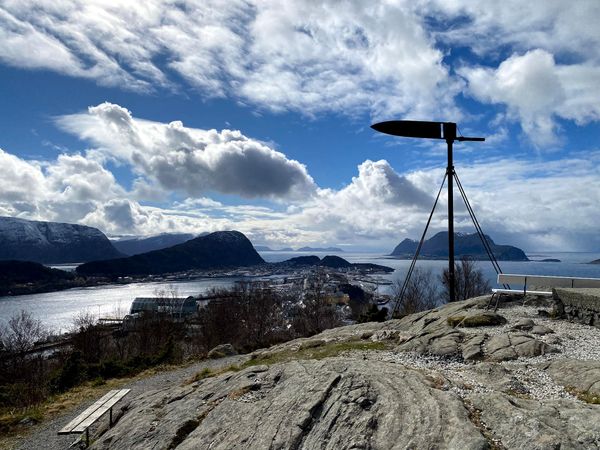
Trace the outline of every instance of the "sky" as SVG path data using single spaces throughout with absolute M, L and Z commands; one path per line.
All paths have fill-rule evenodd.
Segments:
M 473 1 L 469 0 L 330 1 L 218 0 L 112 0 L 0 0 L 0 216 L 75 223 L 97 227 L 111 237 L 144 236 L 167 232 L 198 233 L 234 229 L 244 232 L 253 243 L 272 247 L 335 246 L 352 251 L 391 251 L 402 239 L 420 237 L 445 172 L 446 143 L 388 136 L 373 131 L 369 125 L 384 120 L 427 120 L 456 122 L 462 135 L 487 137 L 485 142 L 455 143 L 455 168 L 484 231 L 498 243 L 513 244 L 530 251 L 600 251 L 600 26 L 600 2 L 594 0 Z M 429 234 L 447 229 L 447 197 L 443 192 Z M 456 231 L 475 231 L 459 196 L 455 193 Z

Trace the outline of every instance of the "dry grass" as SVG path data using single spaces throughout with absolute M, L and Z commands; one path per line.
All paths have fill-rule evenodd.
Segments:
M 342 342 L 337 342 L 325 343 L 319 346 L 300 347 L 297 351 L 289 350 L 285 350 L 278 352 L 261 355 L 242 364 L 242 368 L 258 365 L 269 365 L 286 362 L 294 360 L 304 360 L 311 359 L 320 360 L 325 358 L 337 356 L 344 352 L 351 351 L 364 351 L 383 350 L 387 348 L 386 344 L 382 342 L 346 341 Z
M 573 387 L 566 387 L 565 390 L 571 394 L 575 396 L 581 401 L 589 404 L 600 405 L 600 393 L 584 392 L 580 391 Z
M 0 408 L 0 449 L 9 448 L 14 448 L 17 439 L 30 432 L 35 425 L 53 419 L 78 407 L 81 403 L 90 402 L 99 398 L 111 389 L 116 389 L 134 381 L 149 377 L 163 371 L 172 370 L 183 366 L 164 365 L 148 369 L 132 377 L 109 379 L 101 383 L 97 380 L 90 381 L 73 388 L 66 392 L 49 397 L 42 403 L 33 407 L 20 409 L 14 408 Z

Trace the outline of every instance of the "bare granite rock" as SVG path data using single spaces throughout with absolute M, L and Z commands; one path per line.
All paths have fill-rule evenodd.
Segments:
M 207 354 L 208 358 L 215 359 L 224 357 L 229 356 L 233 356 L 238 354 L 234 347 L 230 344 L 221 344 L 210 350 Z
M 532 450 L 561 449 L 600 449 L 600 430 L 597 425 L 600 421 L 600 408 L 586 405 L 576 400 L 551 400 L 544 402 L 494 392 L 494 393 L 474 395 L 471 399 L 473 405 L 480 413 L 481 420 L 493 430 L 493 435 L 499 439 L 504 447 L 508 449 L 528 449 Z
M 256 369 L 251 367 L 239 372 L 200 381 L 191 385 L 149 393 L 132 401 L 130 408 L 117 425 L 93 445 L 95 449 L 127 450 L 152 448 L 203 449 L 231 449 L 236 448 L 271 449 L 430 448 L 488 449 L 488 441 L 471 421 L 462 400 L 452 393 L 439 389 L 435 379 L 419 371 L 392 364 L 358 359 L 331 358 L 323 361 L 297 361 Z
M 578 393 L 594 395 L 600 390 L 600 354 L 594 350 L 600 343 L 600 332 L 597 328 L 540 318 L 537 325 L 523 321 L 533 334 L 511 328 L 521 320 L 536 317 L 536 309 L 517 305 L 502 310 L 509 323 L 483 327 L 453 328 L 447 319 L 451 317 L 474 317 L 481 314 L 488 297 L 481 297 L 382 323 L 358 324 L 325 331 L 313 337 L 291 341 L 255 352 L 240 369 L 179 386 L 168 387 L 132 398 L 128 409 L 116 425 L 93 444 L 96 449 L 365 449 L 524 449 L 553 449 L 600 448 L 600 407 Z M 547 327 L 551 324 L 554 334 L 540 333 L 533 335 L 535 327 Z
M 486 355 L 490 360 L 499 361 L 513 360 L 521 357 L 532 357 L 547 354 L 556 350 L 544 342 L 533 337 L 525 333 L 519 332 L 508 332 L 492 336 L 486 344 Z
M 544 368 L 554 381 L 566 387 L 569 387 L 580 393 L 587 393 L 600 396 L 600 361 L 584 361 L 572 359 L 560 359 L 549 362 Z

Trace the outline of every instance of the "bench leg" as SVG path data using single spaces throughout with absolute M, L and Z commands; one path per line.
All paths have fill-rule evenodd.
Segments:
M 89 447 L 89 428 L 86 428 L 86 448 Z
M 112 406 L 109 410 L 109 426 L 111 429 L 113 425 L 113 421 Z
M 488 310 L 490 306 L 493 301 L 494 297 L 498 294 L 494 292 L 488 301 L 488 302 L 486 306 L 486 310 Z
M 495 307 L 494 308 L 494 312 L 498 312 L 497 311 L 499 305 L 499 301 L 502 295 L 503 294 L 498 294 L 496 297 Z

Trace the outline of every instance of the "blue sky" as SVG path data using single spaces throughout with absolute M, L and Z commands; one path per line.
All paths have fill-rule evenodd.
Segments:
M 458 144 L 455 151 L 455 165 L 484 229 L 499 243 L 512 243 L 529 250 L 599 251 L 600 195 L 600 89 L 600 3 L 593 1 L 480 2 L 453 0 L 363 2 L 341 1 L 147 1 L 141 6 L 128 2 L 7 0 L 0 5 L 0 215 L 88 224 L 112 236 L 239 229 L 256 243 L 273 246 L 336 245 L 346 249 L 388 251 L 402 239 L 419 236 L 444 173 L 445 144 L 380 136 L 368 127 L 373 122 L 389 119 L 456 121 L 464 135 L 487 136 L 486 143 Z M 445 229 L 445 197 L 434 219 L 432 232 Z M 465 209 L 457 209 L 457 229 L 472 232 Z

